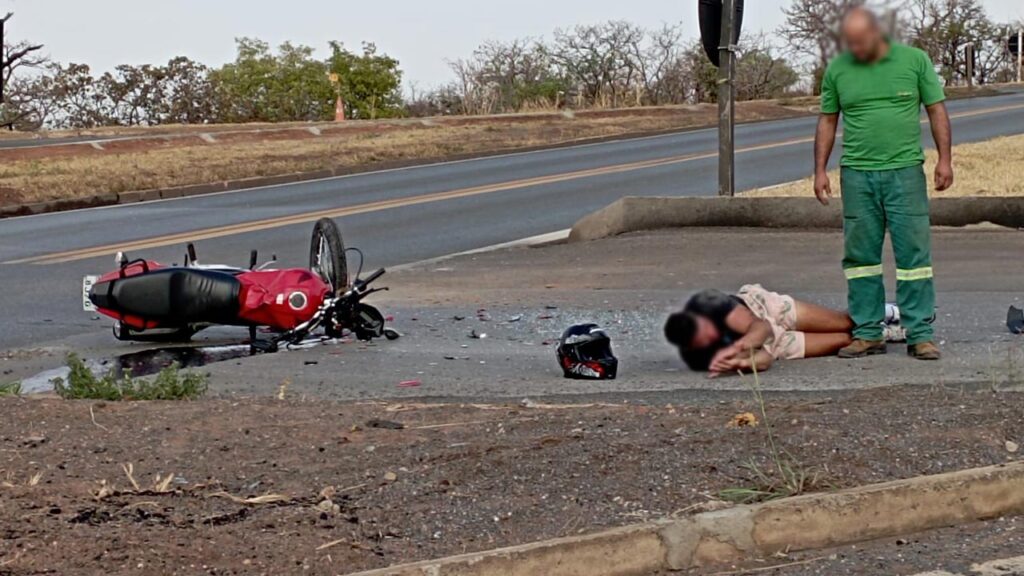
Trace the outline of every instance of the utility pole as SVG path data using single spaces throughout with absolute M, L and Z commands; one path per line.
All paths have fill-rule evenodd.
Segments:
M 734 145 L 735 93 L 734 85 L 735 69 L 735 32 L 736 0 L 722 0 L 721 25 L 721 33 L 719 39 L 719 69 L 717 94 L 719 114 L 719 196 L 735 196 L 735 149 Z

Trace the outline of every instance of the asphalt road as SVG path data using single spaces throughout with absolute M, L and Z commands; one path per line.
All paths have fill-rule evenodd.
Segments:
M 197 238 L 201 260 L 244 264 L 252 247 L 267 256 L 274 252 L 287 264 L 304 265 L 312 222 L 324 215 L 338 218 L 349 246 L 361 246 L 368 258 L 367 266 L 393 265 L 486 246 L 570 227 L 576 219 L 625 195 L 713 195 L 716 189 L 716 131 L 700 130 L 669 135 L 432 165 L 197 197 L 0 220 L 0 307 L 6 318 L 0 326 L 0 350 L 52 342 L 97 330 L 97 323 L 81 311 L 80 276 L 110 270 L 116 250 L 127 247 L 131 256 L 145 256 L 168 262 L 180 261 L 186 240 Z M 807 176 L 810 167 L 814 117 L 742 125 L 737 129 L 738 189 L 771 185 Z M 956 143 L 1024 132 L 1024 93 L 1009 93 L 1001 96 L 950 101 Z

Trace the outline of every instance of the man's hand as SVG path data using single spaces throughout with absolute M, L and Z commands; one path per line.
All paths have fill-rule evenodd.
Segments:
M 728 373 L 735 372 L 740 367 L 740 354 L 742 350 L 739 346 L 734 344 L 719 351 L 713 358 L 709 366 L 709 371 L 712 377 L 716 377 Z
M 823 205 L 829 205 L 829 201 L 832 196 L 831 186 L 829 177 L 827 172 L 816 172 L 814 183 L 814 192 L 819 201 Z
M 954 172 L 952 166 L 951 161 L 947 160 L 940 160 L 935 169 L 935 189 L 938 191 L 942 191 L 946 190 L 952 186 L 954 181 Z

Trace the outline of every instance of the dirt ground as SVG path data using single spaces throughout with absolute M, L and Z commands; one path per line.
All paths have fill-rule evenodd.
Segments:
M 763 417 L 755 428 L 729 426 L 738 413 L 761 413 L 750 394 L 734 392 L 702 397 L 625 395 L 609 403 L 539 404 L 528 402 L 504 404 L 339 403 L 293 397 L 284 383 L 276 399 L 217 398 L 188 403 L 106 403 L 17 397 L 0 400 L 0 574 L 335 574 L 578 533 L 720 506 L 719 490 L 756 485 L 748 461 L 771 471 Z M 875 389 L 827 395 L 776 394 L 765 405 L 778 442 L 806 474 L 811 489 L 824 490 L 997 463 L 1021 457 L 1008 451 L 1007 442 L 1024 443 L 1022 395 L 937 387 Z

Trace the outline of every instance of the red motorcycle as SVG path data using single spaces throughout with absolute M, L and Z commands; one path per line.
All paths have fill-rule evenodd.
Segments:
M 386 326 L 384 316 L 375 308 L 362 302 L 366 296 L 388 288 L 370 288 L 370 284 L 386 273 L 383 268 L 362 279 L 349 283 L 346 250 L 335 221 L 324 218 L 315 224 L 311 243 L 309 268 L 271 269 L 277 258 L 257 268 L 257 252 L 251 252 L 249 269 L 199 264 L 194 245 L 189 243 L 184 266 L 166 266 L 144 259 L 130 260 L 118 253 L 118 269 L 101 276 L 87 276 L 83 282 L 84 308 L 114 318 L 114 336 L 120 340 L 143 341 L 187 341 L 198 331 L 213 325 L 248 326 L 253 351 L 273 352 L 282 344 L 298 344 L 322 326 L 327 337 L 338 338 L 348 331 L 362 341 L 384 336 L 394 340 L 399 334 Z M 257 339 L 258 328 L 268 328 L 272 335 L 269 339 Z M 352 247 L 360 256 L 360 270 L 362 266 L 362 253 Z

